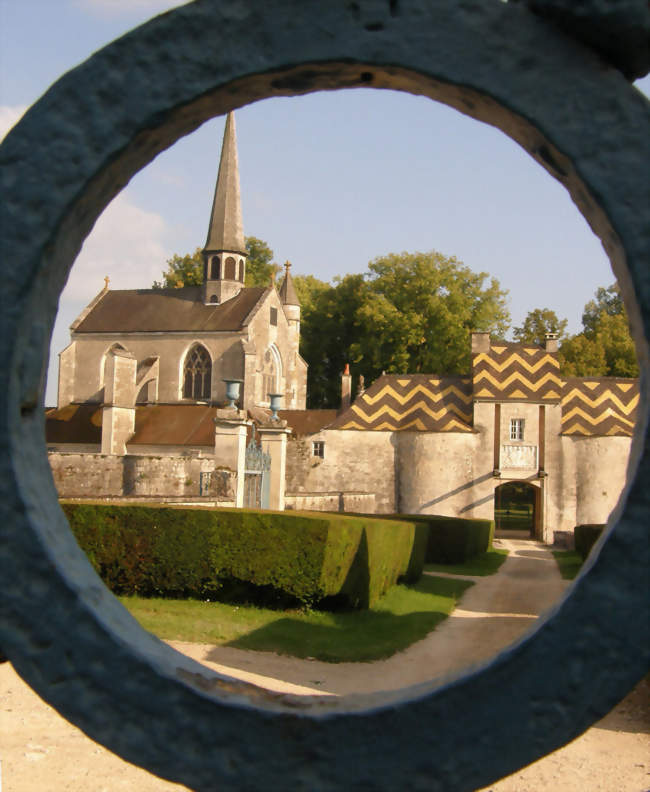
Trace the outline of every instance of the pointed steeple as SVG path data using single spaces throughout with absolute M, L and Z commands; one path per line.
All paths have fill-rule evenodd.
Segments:
M 230 111 L 226 120 L 219 168 L 205 250 L 210 251 L 225 251 L 246 254 L 242 218 L 236 134 L 234 113 Z
M 227 117 L 224 132 L 219 168 L 206 244 L 202 252 L 204 261 L 203 298 L 204 303 L 221 303 L 237 295 L 244 285 L 247 252 L 243 230 L 235 124 L 234 113 L 230 112 Z
M 300 306 L 300 301 L 297 295 L 290 273 L 291 264 L 288 260 L 285 264 L 285 276 L 279 290 L 279 296 L 283 305 L 291 305 Z

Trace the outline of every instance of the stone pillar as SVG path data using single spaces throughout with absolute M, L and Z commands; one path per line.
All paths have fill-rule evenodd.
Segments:
M 246 443 L 247 428 L 249 424 L 246 411 L 233 408 L 223 408 L 216 411 L 215 424 L 215 468 L 224 467 L 236 472 L 237 476 L 236 481 L 235 504 L 237 508 L 243 508 Z
M 271 455 L 269 509 L 283 511 L 285 506 L 286 453 L 287 449 L 287 437 L 291 431 L 286 425 L 286 421 L 276 420 L 263 424 L 258 427 L 263 452 Z
M 137 361 L 130 353 L 121 349 L 115 349 L 110 351 L 106 358 L 104 388 L 104 405 L 102 409 L 102 424 L 101 453 L 109 455 L 126 455 L 126 444 L 135 431 L 135 393 Z

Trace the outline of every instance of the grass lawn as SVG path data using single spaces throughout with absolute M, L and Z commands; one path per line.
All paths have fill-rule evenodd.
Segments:
M 496 573 L 508 555 L 508 551 L 504 549 L 492 549 L 461 564 L 425 564 L 425 571 L 430 572 L 445 572 L 450 574 L 474 576 L 487 576 Z
M 562 578 L 567 580 L 571 580 L 575 578 L 580 570 L 583 563 L 582 556 L 575 551 L 564 551 L 556 550 L 552 551 L 559 568 Z
M 135 597 L 119 597 L 121 601 L 144 628 L 164 639 L 232 646 L 243 649 L 274 652 L 303 658 L 310 657 L 329 662 L 371 661 L 388 657 L 423 638 L 448 616 L 465 590 L 473 584 L 469 581 L 442 578 L 427 575 L 415 584 L 394 586 L 371 610 L 337 612 L 309 611 L 280 611 L 260 608 L 250 605 L 237 605 L 189 600 L 147 599 Z

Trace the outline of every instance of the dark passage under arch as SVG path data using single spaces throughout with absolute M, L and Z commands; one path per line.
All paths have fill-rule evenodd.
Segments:
M 524 481 L 510 481 L 497 486 L 495 490 L 495 530 L 500 531 L 508 530 L 527 531 L 532 538 L 535 534 L 536 521 L 539 511 L 539 488 Z

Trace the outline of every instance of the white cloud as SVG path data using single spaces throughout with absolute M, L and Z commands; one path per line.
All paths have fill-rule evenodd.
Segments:
M 140 208 L 131 202 L 127 191 L 121 193 L 112 201 L 98 220 L 93 230 L 85 242 L 61 298 L 62 306 L 67 302 L 89 301 L 104 285 L 104 276 L 110 276 L 110 288 L 118 289 L 139 288 L 150 288 L 153 280 L 160 279 L 166 260 L 169 256 L 163 241 L 166 229 L 165 223 L 160 215 Z
M 14 106 L 0 105 L 0 141 L 4 138 L 9 131 L 21 118 L 27 109 L 27 105 Z

